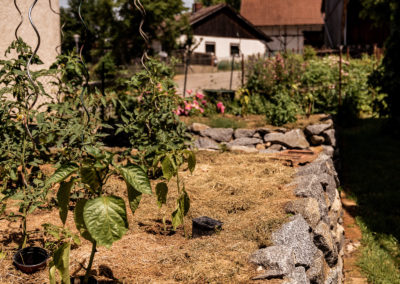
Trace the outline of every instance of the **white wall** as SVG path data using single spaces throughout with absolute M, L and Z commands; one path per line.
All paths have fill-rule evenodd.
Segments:
M 219 61 L 231 58 L 230 51 L 230 44 L 239 44 L 241 53 L 246 57 L 252 55 L 259 54 L 263 55 L 266 51 L 266 46 L 262 41 L 256 40 L 245 39 L 231 38 L 220 37 L 202 36 L 194 35 L 196 42 L 200 42 L 199 46 L 193 52 L 205 53 L 205 42 L 215 42 L 215 55 Z
M 303 31 L 322 31 L 322 25 L 300 25 L 298 26 L 275 26 L 259 27 L 266 35 L 270 37 L 273 41 L 268 43 L 268 45 L 272 51 L 283 51 L 286 45 L 286 51 L 302 52 L 304 45 L 304 40 Z
M 41 39 L 41 43 L 38 54 L 44 63 L 40 68 L 47 68 L 55 61 L 57 54 L 56 47 L 61 44 L 60 33 L 60 21 L 59 16 L 50 10 L 49 1 L 45 1 L 38 1 L 32 12 L 33 21 L 39 32 Z M 4 53 L 7 48 L 15 38 L 14 32 L 21 20 L 12 0 L 2 1 L 0 8 L 0 59 L 4 59 Z M 34 49 L 37 43 L 37 38 L 35 33 L 29 22 L 28 15 L 29 8 L 34 1 L 20 0 L 17 2 L 22 13 L 24 21 L 17 34 Z M 59 11 L 59 0 L 52 0 L 51 2 L 54 10 Z

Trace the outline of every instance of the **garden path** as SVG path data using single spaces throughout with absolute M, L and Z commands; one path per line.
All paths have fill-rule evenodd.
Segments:
M 231 72 L 215 72 L 213 73 L 198 73 L 188 74 L 187 85 L 187 90 L 200 91 L 206 89 L 229 89 Z M 232 89 L 235 90 L 241 86 L 241 71 L 233 71 Z M 179 93 L 183 94 L 184 82 L 184 75 L 177 75 L 174 79 L 178 86 Z

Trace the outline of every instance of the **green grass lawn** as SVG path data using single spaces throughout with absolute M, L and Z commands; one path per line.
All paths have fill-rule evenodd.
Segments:
M 366 119 L 358 122 L 356 126 L 342 129 L 341 134 L 342 179 L 343 187 L 347 194 L 355 198 L 359 207 L 357 220 L 363 233 L 362 246 L 362 255 L 359 261 L 359 265 L 371 283 L 400 283 L 400 152 L 400 139 L 393 136 L 390 128 L 384 128 L 385 121 L 374 119 Z

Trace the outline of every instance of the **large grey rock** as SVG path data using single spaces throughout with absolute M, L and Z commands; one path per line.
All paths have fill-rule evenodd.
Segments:
M 293 271 L 288 277 L 289 278 L 282 283 L 284 284 L 309 284 L 310 282 L 307 278 L 305 268 L 300 266 L 301 267 L 296 267 Z
M 334 233 L 334 237 L 338 251 L 340 252 L 342 249 L 344 245 L 345 239 L 345 234 L 344 227 L 342 225 L 338 224 Z
M 284 148 L 285 147 L 279 144 L 274 144 L 269 147 L 267 148 L 270 150 L 282 151 Z
M 269 142 L 277 144 L 280 144 L 289 148 L 298 148 L 302 149 L 309 148 L 309 144 L 303 132 L 299 129 L 295 129 L 285 133 L 271 133 L 267 134 L 263 137 L 265 142 Z
M 314 231 L 314 244 L 323 252 L 325 259 L 327 263 L 330 267 L 334 267 L 337 263 L 338 259 L 338 253 L 337 249 L 336 244 L 333 239 L 329 226 L 323 222 L 320 222 Z
M 210 128 L 200 131 L 200 135 L 204 137 L 208 137 L 218 142 L 229 142 L 232 138 L 233 133 L 233 129 L 231 128 Z
M 336 266 L 328 270 L 327 276 L 325 281 L 324 284 L 342 284 L 343 282 L 343 262 L 341 258 L 339 258 Z
M 250 256 L 250 262 L 256 265 L 262 266 L 268 271 L 263 275 L 267 276 L 264 279 L 268 277 L 273 277 L 274 274 L 276 278 L 287 275 L 292 272 L 295 266 L 294 260 L 294 256 L 292 248 L 288 246 L 280 245 L 275 246 L 271 246 L 257 251 Z
M 210 127 L 204 124 L 200 123 L 193 123 L 189 128 L 190 131 L 195 133 L 199 133 L 204 130 L 210 128 Z
M 310 267 L 313 261 L 317 249 L 314 244 L 311 237 L 310 232 L 310 227 L 301 215 L 296 215 L 291 217 L 289 222 L 283 225 L 281 229 L 278 230 L 272 234 L 272 240 L 275 245 L 283 245 L 292 248 L 295 260 L 295 265 L 298 266 Z
M 321 218 L 318 201 L 314 198 L 302 198 L 302 199 L 291 201 L 286 204 L 285 209 L 286 213 L 297 214 L 299 214 L 303 216 L 303 217 L 307 222 L 310 226 L 310 227 L 314 229 L 318 224 L 321 219 Z
M 235 139 L 242 138 L 246 137 L 249 138 L 253 137 L 256 132 L 256 130 L 254 129 L 236 129 L 234 133 L 234 135 Z
M 196 147 L 200 149 L 210 149 L 219 150 L 220 148 L 219 144 L 217 143 L 213 140 L 207 137 L 200 137 L 196 140 L 195 145 Z
M 332 146 L 327 145 L 323 145 L 322 147 L 323 149 L 323 153 L 331 158 L 335 157 L 334 156 L 335 150 Z
M 319 209 L 320 215 L 322 219 L 329 223 L 328 214 L 328 207 L 329 201 L 325 194 L 324 190 L 321 184 L 320 178 L 317 175 L 311 174 L 309 175 L 299 176 L 294 179 L 293 183 L 288 185 L 294 187 L 294 193 L 297 197 L 301 197 L 306 198 L 311 197 L 317 200 Z
M 326 143 L 326 144 L 330 145 L 334 147 L 336 147 L 336 141 L 335 130 L 333 129 L 329 129 L 331 130 L 327 130 L 323 132 L 323 136 L 325 137 Z
M 300 168 L 297 172 L 297 176 L 302 176 L 314 174 L 319 174 L 326 173 L 332 176 L 333 176 L 337 177 L 337 173 L 334 166 L 332 159 L 324 154 L 320 154 L 320 155 L 315 161 Z M 337 183 L 339 181 L 335 179 Z M 339 185 L 338 183 L 337 186 Z
M 323 284 L 326 278 L 326 272 L 325 265 L 326 267 L 324 256 L 322 252 L 323 251 L 318 250 L 318 251 L 310 268 L 310 269 L 307 270 L 306 274 L 311 283 L 316 284 Z
M 253 146 L 257 144 L 262 144 L 263 142 L 263 140 L 255 138 L 243 137 L 244 138 L 239 138 L 232 141 L 227 144 L 229 146 Z
M 264 136 L 267 134 L 272 132 L 273 131 L 269 128 L 263 127 L 259 128 L 257 128 L 256 131 L 258 133 L 263 137 Z
M 338 222 L 339 224 L 339 220 L 342 216 L 342 206 L 340 197 L 338 191 L 336 190 L 334 199 L 331 205 L 330 211 L 329 213 L 331 224 L 331 226 L 332 224 L 335 228 Z
M 310 137 L 310 141 L 313 146 L 317 146 L 321 145 L 325 142 L 325 138 L 322 136 L 317 135 L 313 135 Z
M 326 173 L 321 173 L 323 174 L 318 175 L 318 177 L 320 180 L 322 186 L 328 197 L 329 201 L 329 205 L 330 207 L 333 203 L 336 197 L 337 193 L 337 184 L 335 179 L 334 176 L 330 175 Z
M 305 128 L 305 132 L 309 135 L 319 135 L 325 131 L 326 130 L 332 127 L 332 124 L 330 123 L 326 123 L 322 124 L 318 124 L 310 125 Z

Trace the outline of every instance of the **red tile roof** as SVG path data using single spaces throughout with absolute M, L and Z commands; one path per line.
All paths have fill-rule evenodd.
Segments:
M 323 24 L 323 18 L 321 14 L 321 8 L 322 0 L 242 0 L 241 9 L 241 14 L 252 23 L 256 26 L 273 26 L 296 25 L 304 25 Z

